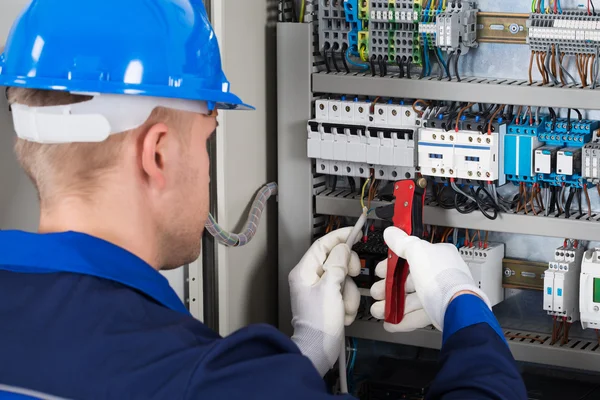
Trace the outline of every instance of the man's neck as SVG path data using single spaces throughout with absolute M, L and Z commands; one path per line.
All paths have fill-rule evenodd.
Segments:
M 156 269 L 160 268 L 159 257 L 155 249 L 159 248 L 155 242 L 155 237 L 152 237 L 153 228 L 148 225 L 148 219 L 142 218 L 139 206 L 129 207 L 125 204 L 104 203 L 100 200 L 95 200 L 91 203 L 78 198 L 63 199 L 50 207 L 42 207 L 40 218 L 39 233 L 50 233 L 72 231 L 83 233 L 108 241 L 138 256 Z

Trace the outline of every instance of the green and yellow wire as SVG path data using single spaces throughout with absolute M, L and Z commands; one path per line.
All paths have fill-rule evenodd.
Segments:
M 306 3 L 305 5 L 306 1 L 304 0 L 302 0 L 300 13 L 299 22 L 302 23 L 304 22 L 305 13 Z
M 362 209 L 365 209 L 366 207 L 364 202 L 365 192 L 367 186 L 371 180 L 371 178 L 368 178 L 362 188 L 360 203 Z

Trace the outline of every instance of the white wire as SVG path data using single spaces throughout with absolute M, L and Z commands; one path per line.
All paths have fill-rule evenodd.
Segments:
M 345 333 L 344 333 L 340 350 L 338 363 L 339 367 L 340 393 L 348 393 L 348 388 L 347 377 Z M 352 247 L 357 241 L 367 220 L 368 210 L 367 207 L 363 208 L 362 213 L 356 224 L 354 226 L 346 242 L 349 247 Z M 342 293 L 343 291 L 343 284 L 342 286 Z

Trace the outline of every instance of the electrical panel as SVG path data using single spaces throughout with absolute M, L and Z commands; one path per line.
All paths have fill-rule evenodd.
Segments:
M 571 332 L 575 339 L 569 339 L 569 327 L 580 319 L 584 328 L 600 329 L 600 269 L 599 249 L 583 257 L 587 243 L 600 241 L 600 114 L 594 98 L 600 73 L 600 16 L 592 3 L 534 1 L 526 5 L 519 2 L 391 0 L 347 0 L 343 2 L 325 1 L 315 25 L 313 61 L 309 68 L 312 117 L 296 118 L 306 122 L 306 136 L 296 132 L 311 166 L 310 213 L 314 218 L 310 227 L 311 238 L 318 238 L 333 220 L 350 227 L 366 207 L 369 227 L 379 233 L 393 223 L 378 211 L 395 203 L 397 182 L 407 179 L 426 182 L 423 241 L 454 244 L 464 259 L 478 285 L 491 300 L 513 350 L 520 342 L 543 349 L 558 346 L 579 350 L 595 347 L 593 335 Z M 383 242 L 376 256 L 366 250 L 373 242 L 371 229 L 359 248 L 364 268 L 356 283 L 366 290 L 375 280 L 374 267 L 385 254 Z M 332 6 L 343 7 L 342 42 L 326 44 L 321 38 L 331 38 Z M 538 360 L 527 350 L 520 355 L 525 361 L 546 362 L 555 356 L 545 352 Z M 361 337 L 372 337 L 361 323 L 357 331 Z M 516 331 L 514 320 L 520 320 L 524 331 Z M 569 361 L 564 366 L 577 368 L 577 363 Z M 503 312 L 517 304 L 508 317 Z M 539 236 L 556 239 L 538 241 Z M 551 338 L 545 343 L 544 332 Z

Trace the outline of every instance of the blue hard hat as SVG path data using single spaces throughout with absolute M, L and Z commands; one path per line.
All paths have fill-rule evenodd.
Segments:
M 0 57 L 0 86 L 6 86 L 88 93 L 125 94 L 207 101 L 210 108 L 239 109 L 253 109 L 230 91 L 230 85 L 223 71 L 218 43 L 201 0 L 32 0 L 15 22 L 11 30 L 4 53 Z

